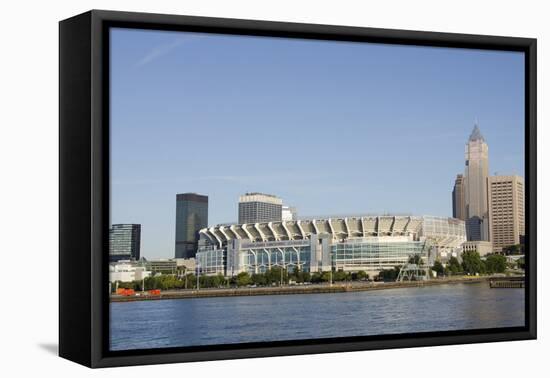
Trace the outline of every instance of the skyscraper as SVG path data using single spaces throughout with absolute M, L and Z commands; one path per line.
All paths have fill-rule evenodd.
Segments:
M 479 129 L 476 124 L 470 136 L 465 149 L 465 163 L 464 188 L 466 227 L 468 240 L 489 240 L 487 188 L 487 181 L 489 168 L 488 157 L 488 146 Z
M 464 181 L 464 177 L 462 174 L 458 174 L 456 178 L 452 194 L 453 212 L 453 218 L 464 220 L 466 219 L 465 210 Z
M 524 190 L 524 181 L 522 177 L 514 175 L 515 176 L 490 176 L 488 180 L 490 236 L 495 252 L 500 252 L 503 247 L 520 243 L 520 236 L 525 235 Z
M 188 258 L 195 257 L 197 249 L 198 237 L 198 233 L 201 228 L 207 227 L 208 223 L 208 196 L 191 193 L 185 193 L 176 195 L 176 218 L 175 241 L 175 258 Z
M 276 196 L 268 194 L 253 192 L 255 193 L 247 193 L 239 197 L 238 218 L 238 224 L 267 222 L 274 221 L 282 221 L 282 200 Z
M 110 229 L 109 234 L 109 258 L 112 263 L 120 260 L 140 260 L 140 254 L 141 224 L 113 224 Z

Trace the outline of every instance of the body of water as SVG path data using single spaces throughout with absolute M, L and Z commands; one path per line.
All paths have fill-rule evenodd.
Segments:
M 206 298 L 127 302 L 111 303 L 110 344 L 112 350 L 191 346 L 237 343 L 374 335 L 523 326 L 525 321 L 524 307 L 525 293 L 524 289 L 490 289 L 487 283 L 459 284 L 331 294 L 281 295 Z

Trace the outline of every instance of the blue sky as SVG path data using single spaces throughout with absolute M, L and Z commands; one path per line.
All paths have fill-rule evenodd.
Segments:
M 248 191 L 268 192 L 282 197 L 285 203 L 296 207 L 300 216 L 337 214 L 390 213 L 451 216 L 451 192 L 455 176 L 464 169 L 464 146 L 476 119 L 489 146 L 491 174 L 523 174 L 524 154 L 524 58 L 523 53 L 256 37 L 122 29 L 112 29 L 111 35 L 111 223 L 142 223 L 142 255 L 149 258 L 172 257 L 174 253 L 175 193 L 194 192 L 209 195 L 209 224 L 237 221 L 237 196 Z

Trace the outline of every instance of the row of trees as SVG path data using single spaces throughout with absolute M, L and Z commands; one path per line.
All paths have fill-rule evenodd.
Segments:
M 283 284 L 287 284 L 291 282 L 302 283 L 319 283 L 328 282 L 332 279 L 333 282 L 365 280 L 369 278 L 368 273 L 361 271 L 352 273 L 348 272 L 339 271 L 316 273 L 303 272 L 299 269 L 290 270 L 279 267 L 273 267 L 265 272 L 258 274 L 250 274 L 246 272 L 239 273 L 236 277 L 226 278 L 220 274 L 213 276 L 199 275 L 199 288 L 206 288 L 235 287 L 240 287 L 252 285 L 261 286 L 270 286 Z M 118 282 L 118 288 L 131 288 L 137 291 L 144 290 L 159 289 L 163 290 L 182 289 L 197 289 L 197 278 L 195 274 L 188 274 L 184 276 L 168 275 L 157 275 L 145 278 L 144 280 L 129 282 Z
M 308 273 L 296 268 L 291 271 L 278 267 L 274 267 L 263 273 L 253 274 L 243 272 L 234 277 L 227 278 L 220 274 L 213 276 L 200 275 L 198 285 L 202 288 L 239 287 L 252 285 L 259 286 L 270 286 L 290 283 L 292 281 L 298 283 L 314 283 L 339 282 L 364 281 L 370 279 L 366 271 L 351 272 L 337 271 Z M 437 260 L 431 268 L 439 276 L 445 276 L 463 274 L 484 274 L 503 273 L 508 266 L 505 255 L 488 255 L 485 261 L 481 259 L 479 253 L 475 251 L 470 251 L 462 253 L 462 262 L 453 256 L 445 266 Z M 170 275 L 157 275 L 145 278 L 144 280 L 125 283 L 121 282 L 117 283 L 119 288 L 131 288 L 137 291 L 156 289 L 166 290 L 177 289 L 197 289 L 197 277 L 193 273 L 182 276 Z M 387 281 L 395 281 L 401 268 L 399 265 L 391 269 L 381 271 L 378 278 Z M 410 257 L 409 263 L 422 264 L 422 260 L 419 255 Z M 524 266 L 524 260 L 520 259 L 517 264 L 520 268 Z
M 334 281 L 332 282 L 351 281 L 358 281 L 367 280 L 369 277 L 365 271 L 351 272 L 336 271 L 328 272 L 322 272 L 308 273 L 296 268 L 291 271 L 278 267 L 273 267 L 265 272 L 251 275 L 247 272 L 243 272 L 238 274 L 234 283 L 238 286 L 256 285 L 257 286 L 270 286 L 290 283 L 291 281 L 297 283 L 320 283 Z
M 131 288 L 137 291 L 144 290 L 158 289 L 162 290 L 183 289 L 195 289 L 197 286 L 197 279 L 195 274 L 189 274 L 179 277 L 175 275 L 165 274 L 161 274 L 145 278 L 146 279 L 142 280 L 130 282 L 118 282 L 118 288 Z M 222 274 L 212 276 L 199 276 L 199 283 L 200 287 L 209 288 L 228 286 L 230 280 L 226 279 Z
M 468 274 L 472 275 L 479 274 L 485 274 L 504 273 L 508 266 L 507 261 L 505 256 L 496 254 L 490 255 L 483 261 L 477 251 L 469 251 L 462 254 L 462 263 L 455 257 L 451 257 L 445 267 L 440 261 L 436 261 L 430 269 L 436 272 L 438 276 L 446 276 Z M 402 266 L 395 266 L 394 268 L 380 272 L 379 278 L 385 281 L 396 281 Z M 418 256 L 413 256 L 409 259 L 409 263 L 422 264 L 422 259 Z M 521 258 L 518 264 L 520 268 L 524 266 L 524 262 Z
M 441 276 L 445 275 L 468 274 L 472 275 L 479 274 L 485 274 L 504 273 L 507 267 L 506 256 L 496 254 L 490 255 L 483 261 L 477 251 L 467 251 L 462 254 L 462 263 L 459 262 L 457 258 L 451 257 L 445 268 L 440 261 L 436 261 L 431 269 Z

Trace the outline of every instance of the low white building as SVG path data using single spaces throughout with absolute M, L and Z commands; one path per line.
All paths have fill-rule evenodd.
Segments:
M 462 244 L 462 250 L 463 252 L 472 251 L 476 251 L 478 252 L 480 256 L 485 256 L 485 255 L 493 253 L 493 245 L 491 242 L 487 241 L 467 241 Z
M 110 264 L 109 269 L 109 281 L 113 283 L 118 281 L 121 282 L 127 282 L 138 281 L 142 280 L 147 277 L 151 276 L 151 272 L 147 271 L 145 267 L 137 265 L 136 263 L 128 261 L 120 261 L 116 263 Z
M 176 258 L 176 265 L 178 269 L 185 268 L 186 271 L 190 272 L 194 272 L 196 268 L 196 262 L 195 258 Z

